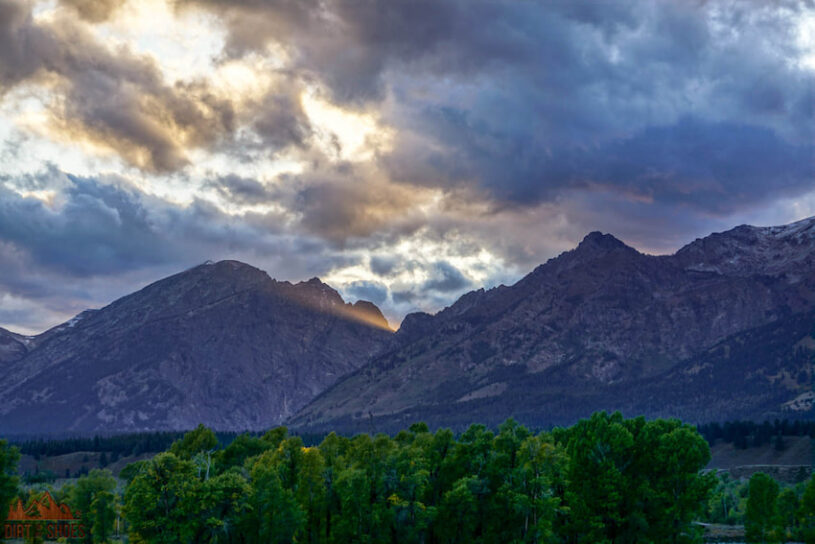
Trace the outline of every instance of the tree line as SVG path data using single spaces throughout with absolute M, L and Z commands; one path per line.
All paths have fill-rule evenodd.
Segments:
M 309 446 L 281 426 L 258 436 L 243 433 L 224 446 L 213 431 L 201 426 L 176 440 L 163 452 L 150 459 L 134 463 L 122 470 L 123 493 L 116 494 L 116 482 L 108 471 L 96 470 L 53 493 L 55 497 L 82 511 L 89 543 L 110 541 L 116 519 L 133 543 L 423 543 L 644 543 L 699 542 L 702 528 L 694 522 L 711 514 L 712 499 L 720 481 L 715 473 L 702 470 L 710 460 L 709 446 L 695 427 L 673 420 L 624 419 L 620 414 L 597 413 L 571 427 L 535 433 L 509 419 L 495 431 L 476 424 L 457 435 L 447 428 L 431 432 L 422 422 L 391 436 L 382 434 L 345 437 L 330 432 L 318 445 Z M 0 459 L 0 517 L 6 514 L 9 500 L 21 494 L 15 474 L 18 451 L 2 443 Z M 795 530 L 815 537 L 815 511 L 807 510 L 815 495 L 815 479 L 796 497 Z M 758 497 L 768 495 L 750 481 L 744 522 Z M 774 504 L 778 513 L 785 511 L 777 493 Z M 39 489 L 33 486 L 24 496 L 30 501 Z M 769 528 L 761 536 L 781 534 L 778 529 Z
M 751 421 L 730 421 L 722 423 L 709 423 L 698 426 L 698 430 L 712 447 L 719 441 L 732 444 L 739 449 L 745 449 L 749 447 L 759 447 L 765 444 L 772 444 L 776 449 L 781 450 L 785 449 L 784 437 L 793 436 L 808 436 L 815 439 L 815 421 L 778 419 L 771 422 L 766 420 L 760 423 Z
M 32 455 L 37 459 L 44 456 L 54 456 L 78 452 L 103 452 L 116 458 L 164 451 L 185 434 L 180 431 L 158 431 L 87 437 L 74 437 L 59 439 L 49 438 L 22 439 L 13 442 L 22 454 Z M 743 448 L 772 443 L 780 436 L 809 436 L 815 439 L 815 421 L 778 419 L 772 422 L 734 421 L 708 423 L 696 426 L 699 432 L 712 447 L 719 441 L 730 443 Z M 219 445 L 224 447 L 241 434 L 258 437 L 263 433 L 215 432 Z M 318 444 L 325 438 L 326 434 L 299 434 L 305 445 L 309 446 Z

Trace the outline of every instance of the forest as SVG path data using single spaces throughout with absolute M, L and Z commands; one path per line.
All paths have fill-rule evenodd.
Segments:
M 119 535 L 134 543 L 608 543 L 659 543 L 700 542 L 704 528 L 698 521 L 744 524 L 749 542 L 815 541 L 815 477 L 797 486 L 783 486 L 759 472 L 748 481 L 737 481 L 704 469 L 710 458 L 710 447 L 698 429 L 677 420 L 626 419 L 618 413 L 598 412 L 570 427 L 535 433 L 509 419 L 494 431 L 477 424 L 456 435 L 449 428 L 432 432 L 421 422 L 392 436 L 383 434 L 346 437 L 331 433 L 312 446 L 280 426 L 261 435 L 240 434 L 226 442 L 203 426 L 175 438 L 162 453 L 127 466 L 116 480 L 108 470 L 94 470 L 55 489 L 44 484 L 22 486 L 17 475 L 19 449 L 0 441 L 0 519 L 18 497 L 31 504 L 44 490 L 82 513 L 86 542 L 111 542 Z

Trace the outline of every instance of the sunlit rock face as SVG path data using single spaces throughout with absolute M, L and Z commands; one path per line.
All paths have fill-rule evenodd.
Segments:
M 280 423 L 340 377 L 360 366 L 385 345 L 392 334 L 380 311 L 370 303 L 346 304 L 337 292 L 317 279 L 294 284 L 272 280 L 265 272 L 234 260 L 202 265 L 157 282 L 98 311 L 84 312 L 70 321 L 31 339 L 23 346 L 22 338 L 0 330 L 0 362 L 5 374 L 0 386 L 0 432 L 13 433 L 187 429 L 201 423 L 220 429 L 263 429 Z
M 413 420 L 425 420 L 435 425 L 463 426 L 471 422 L 494 423 L 511 416 L 535 426 L 569 423 L 596 410 L 623 410 L 627 415 L 674 416 L 696 421 L 769 417 L 795 417 L 806 412 L 802 395 L 810 388 L 815 300 L 815 218 L 786 226 L 763 228 L 743 226 L 696 241 L 669 256 L 644 255 L 611 236 L 592 232 L 575 248 L 540 266 L 513 286 L 473 291 L 434 316 L 419 314 L 408 316 L 393 340 L 397 346 L 328 390 L 298 414 L 291 424 L 316 429 L 381 430 L 398 428 Z

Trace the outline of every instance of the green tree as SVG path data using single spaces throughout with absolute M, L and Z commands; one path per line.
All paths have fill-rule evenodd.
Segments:
M 711 457 L 707 443 L 695 429 L 676 420 L 657 420 L 648 422 L 642 417 L 626 420 L 618 413 L 610 414 L 600 412 L 568 429 L 556 429 L 553 433 L 557 442 L 566 444 L 568 459 L 566 474 L 567 484 L 563 494 L 568 513 L 562 528 L 576 542 L 683 542 L 699 540 L 700 536 L 691 522 L 701 512 L 715 483 L 715 476 L 699 474 Z
M 93 544 L 101 544 L 109 542 L 113 532 L 113 527 L 116 515 L 115 508 L 115 498 L 114 494 L 106 490 L 102 490 L 96 493 L 88 511 L 90 515 L 85 520 L 86 528 L 91 530 L 90 531 Z
M 240 541 L 243 521 L 251 508 L 249 504 L 251 491 L 249 484 L 244 476 L 236 470 L 232 470 L 205 480 L 197 485 L 194 493 L 195 503 L 191 509 L 191 514 L 196 521 L 193 542 L 201 542 L 215 544 L 227 543 Z
M 224 471 L 232 467 L 242 467 L 247 459 L 259 455 L 272 447 L 269 443 L 258 438 L 254 438 L 246 434 L 241 434 L 234 439 L 227 447 L 219 451 L 216 457 L 217 464 L 220 470 Z
M 0 528 L 6 519 L 11 502 L 17 498 L 18 494 L 19 479 L 17 475 L 17 467 L 19 460 L 19 450 L 15 447 L 11 446 L 4 440 L 0 440 Z
M 115 516 L 114 511 L 115 499 L 112 494 L 116 487 L 116 481 L 109 470 L 93 469 L 89 474 L 78 479 L 71 487 L 67 496 L 68 501 L 75 511 L 80 511 L 86 530 L 85 543 L 106 542 L 112 532 Z M 99 502 L 94 505 L 98 498 L 105 495 Z M 97 531 L 99 531 L 100 540 L 97 539 Z
M 560 509 L 560 499 L 555 493 L 555 487 L 562 481 L 566 463 L 566 454 L 554 444 L 550 436 L 543 434 L 538 436 L 531 436 L 525 439 L 520 446 L 518 457 L 520 477 L 518 483 L 524 499 L 518 503 L 519 513 L 523 516 L 522 529 L 522 541 L 534 543 L 555 541 L 554 525 Z
M 572 427 L 535 435 L 511 419 L 501 424 L 496 435 L 483 425 L 472 425 L 458 437 L 446 429 L 431 434 L 426 424 L 415 424 L 393 437 L 362 434 L 351 439 L 329 434 L 318 447 L 305 448 L 301 439 L 280 426 L 257 439 L 243 434 L 219 452 L 213 432 L 200 426 L 169 447 L 173 451 L 127 468 L 122 477 L 127 481 L 124 509 L 133 543 L 308 543 L 335 544 L 340 542 L 421 544 L 447 543 L 650 542 L 689 542 L 698 537 L 689 524 L 708 500 L 716 476 L 699 474 L 709 459 L 708 447 L 696 430 L 675 420 L 624 419 L 620 414 L 598 413 Z M 727 483 L 723 516 L 731 516 L 739 502 L 740 488 Z
M 214 432 L 200 423 L 195 429 L 185 434 L 181 439 L 174 442 L 171 446 L 169 451 L 181 459 L 192 459 L 199 453 L 212 451 L 218 446 L 218 441 Z
M 436 533 L 442 542 L 446 542 L 451 544 L 475 542 L 475 531 L 478 524 L 477 521 L 478 511 L 476 493 L 482 484 L 478 478 L 470 476 L 459 479 L 454 485 L 452 489 L 444 493 L 439 508 L 436 529 Z
M 625 506 L 626 495 L 638 494 L 640 490 L 630 488 L 627 478 L 629 470 L 633 464 L 634 438 L 624 424 L 622 416 L 618 413 L 611 415 L 602 412 L 593 414 L 590 419 L 581 421 L 566 432 L 569 461 L 567 472 L 568 487 L 565 492 L 565 498 L 570 510 L 566 530 L 576 542 L 597 543 L 619 541 L 625 524 L 641 523 L 641 517 L 637 513 L 627 512 Z
M 345 456 L 351 441 L 333 432 L 327 435 L 319 447 L 324 467 L 322 472 L 323 486 L 325 491 L 324 498 L 325 503 L 323 520 L 321 524 L 324 532 L 324 541 L 330 541 L 337 518 L 340 514 L 340 500 L 336 485 L 336 480 L 339 474 L 345 467 L 346 462 Z
M 710 452 L 708 444 L 695 429 L 676 420 L 656 420 L 645 423 L 641 417 L 627 422 L 634 433 L 636 448 L 636 460 L 633 471 L 629 472 L 630 489 L 640 490 L 634 501 L 644 503 L 630 506 L 630 510 L 641 510 L 646 528 L 643 529 L 644 539 L 656 542 L 675 543 L 699 540 L 701 536 L 694 529 L 693 521 L 701 512 L 716 481 L 715 475 L 710 473 L 703 475 L 699 473 L 710 461 Z M 642 539 L 637 530 L 637 536 L 632 535 L 633 542 Z
M 387 501 L 393 490 L 389 485 L 387 476 L 391 469 L 389 465 L 396 447 L 395 442 L 385 435 L 378 435 L 372 439 L 369 435 L 358 435 L 350 442 L 347 454 L 350 466 L 339 473 L 334 483 L 342 514 L 335 524 L 335 539 L 340 542 L 355 540 L 365 542 L 380 542 L 388 538 L 393 528 L 393 512 Z
M 808 544 L 815 544 L 815 475 L 813 475 L 807 484 L 802 495 L 797 515 L 799 527 L 800 537 Z
M 276 457 L 274 452 L 270 450 L 259 456 L 252 467 L 250 474 L 251 489 L 250 494 L 250 510 L 244 521 L 244 534 L 248 542 L 260 544 L 284 544 L 294 542 L 297 537 L 302 534 L 305 523 L 305 516 L 297 502 L 294 492 L 283 487 L 278 461 L 281 457 Z
M 386 471 L 386 488 L 384 492 L 388 494 L 387 501 L 392 511 L 393 531 L 396 541 L 408 544 L 423 542 L 426 540 L 429 528 L 436 515 L 436 508 L 425 502 L 428 492 L 430 474 L 425 453 L 432 438 L 424 424 L 413 424 L 401 447 L 394 450 Z
M 777 533 L 776 528 L 777 519 L 776 508 L 779 491 L 778 483 L 768 475 L 759 472 L 752 475 L 749 482 L 749 492 L 745 517 L 745 535 L 747 542 L 765 543 L 770 542 L 776 542 Z
M 325 518 L 326 500 L 326 492 L 323 475 L 325 468 L 325 463 L 319 449 L 315 447 L 306 449 L 302 457 L 296 480 L 295 493 L 298 504 L 306 519 L 305 536 L 307 542 L 318 542 L 324 530 L 323 523 Z
M 776 525 L 778 532 L 778 541 L 787 541 L 792 535 L 797 534 L 797 523 L 796 516 L 799 505 L 799 500 L 794 490 L 788 488 L 780 492 L 777 501 L 777 521 Z
M 288 429 L 284 426 L 279 426 L 268 431 L 259 439 L 266 444 L 269 449 L 276 449 L 284 439 L 288 438 Z
M 127 465 L 120 471 L 119 476 L 122 479 L 128 484 L 134 479 L 137 475 L 146 470 L 150 463 L 150 461 L 146 460 L 140 460 Z
M 197 479 L 195 467 L 191 461 L 178 458 L 174 453 L 161 453 L 152 459 L 143 471 L 136 475 L 126 488 L 124 500 L 124 512 L 135 541 L 145 541 L 154 544 L 183 543 L 189 541 L 196 532 L 196 522 L 191 515 L 195 511 Z

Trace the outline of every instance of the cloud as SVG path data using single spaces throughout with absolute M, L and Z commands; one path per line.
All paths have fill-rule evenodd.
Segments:
M 269 202 L 274 199 L 274 193 L 270 190 L 262 183 L 254 179 L 246 178 L 231 174 L 230 175 L 222 176 L 208 182 L 207 186 L 212 187 L 226 200 L 240 204 L 257 204 Z
M 56 170 L 49 170 L 27 181 L 28 186 L 42 185 L 55 178 L 62 187 L 50 203 L 32 196 L 24 196 L 10 186 L 26 185 L 17 181 L 0 184 L 0 252 L 6 271 L 17 270 L 15 274 L 4 274 L 0 282 L 18 292 L 33 294 L 36 282 L 29 289 L 22 283 L 10 284 L 25 280 L 26 269 L 41 270 L 75 279 L 116 276 L 134 271 L 160 269 L 174 271 L 209 259 L 226 258 L 231 255 L 274 263 L 279 277 L 298 279 L 309 271 L 321 273 L 344 260 L 327 255 L 325 244 L 319 240 L 286 232 L 274 213 L 237 216 L 228 215 L 206 201 L 196 201 L 187 206 L 180 206 L 145 194 L 122 179 L 114 178 L 103 180 L 65 175 Z
M 94 23 L 98 23 L 109 19 L 114 12 L 123 4 L 123 0 L 61 0 L 62 4 L 69 6 L 74 9 L 81 18 Z
M 710 213 L 709 196 L 692 200 L 683 196 L 689 185 L 723 184 L 715 211 L 722 214 L 754 204 L 765 196 L 767 185 L 752 181 L 780 170 L 770 185 L 780 184 L 785 192 L 803 191 L 813 169 L 809 155 L 815 135 L 811 120 L 815 75 L 793 62 L 803 52 L 790 29 L 809 6 L 792 1 L 777 7 L 723 2 L 644 5 L 640 3 L 583 1 L 553 4 L 473 1 L 413 2 L 230 2 L 198 0 L 181 3 L 217 12 L 224 19 L 228 34 L 224 54 L 240 57 L 278 43 L 292 52 L 292 69 L 328 89 L 333 100 L 344 105 L 379 103 L 387 123 L 398 129 L 393 151 L 380 157 L 390 179 L 446 189 L 469 187 L 499 206 L 535 205 L 556 200 L 566 191 L 603 185 L 624 192 L 643 190 L 653 198 L 673 199 Z M 333 187 L 320 187 L 302 196 L 336 200 Z M 346 215 L 359 211 L 338 209 L 333 217 L 344 225 L 355 221 Z M 736 176 L 749 172 L 753 179 L 732 191 Z M 748 151 L 759 139 L 767 145 L 761 158 Z M 705 143 L 692 149 L 690 137 Z M 682 170 L 667 176 L 666 167 Z
M 279 90 L 267 93 L 259 103 L 252 108 L 252 118 L 251 122 L 256 133 L 261 139 L 264 145 L 277 150 L 292 146 L 304 148 L 312 134 L 312 130 L 297 93 L 299 89 L 291 84 L 291 88 Z
M 380 305 L 385 302 L 388 294 L 388 290 L 387 286 L 381 283 L 372 281 L 356 281 L 347 285 L 343 290 L 346 293 L 359 300 L 366 300 L 378 305 Z
M 0 280 L 0 290 L 39 304 L 37 312 L 60 312 L 113 295 L 116 289 L 53 290 L 60 283 L 86 284 L 123 278 L 117 290 L 209 258 L 238 258 L 263 267 L 276 277 L 296 280 L 328 273 L 348 295 L 380 299 L 392 321 L 408 309 L 436 310 L 470 287 L 513 281 L 537 264 L 574 245 L 589 230 L 603 230 L 648 251 L 670 251 L 690 239 L 760 216 L 783 222 L 810 212 L 815 150 L 815 70 L 805 62 L 809 47 L 800 35 L 802 21 L 814 20 L 812 3 L 664 2 L 500 2 L 476 0 L 413 1 L 176 0 L 167 15 L 180 29 L 191 14 L 204 20 L 211 48 L 186 57 L 196 68 L 181 66 L 176 47 L 189 47 L 181 30 L 174 46 L 146 48 L 152 29 L 122 40 L 116 34 L 138 10 L 135 2 L 63 0 L 58 5 L 0 0 L 0 261 L 10 273 Z M 39 119 L 29 108 L 39 100 L 44 109 L 36 131 L 27 123 Z M 104 153 L 112 161 L 83 163 L 75 158 Z M 62 142 L 57 152 L 37 142 Z M 37 173 L 47 159 L 56 165 Z
M 198 82 L 183 82 L 167 85 L 152 58 L 138 55 L 123 47 L 114 52 L 102 45 L 83 27 L 66 16 L 57 16 L 53 21 L 37 22 L 27 9 L 28 4 L 14 0 L 3 0 L 0 4 L 2 27 L 0 31 L 0 84 L 4 91 L 27 79 L 38 79 L 50 85 L 55 99 L 48 106 L 53 119 L 50 129 L 71 139 L 84 140 L 115 150 L 130 164 L 152 171 L 169 171 L 187 164 L 186 149 L 211 146 L 223 136 L 233 130 L 234 114 L 230 103 L 216 97 Z
M 403 291 L 394 291 L 392 294 L 393 299 L 396 304 L 402 305 L 411 304 L 417 300 L 418 296 L 414 291 L 410 290 L 405 290 Z
M 89 180 L 71 178 L 69 187 L 64 194 L 64 201 L 56 211 L 37 198 L 25 198 L 6 188 L 0 188 L 0 238 L 27 252 L 39 264 L 77 276 L 128 270 L 137 266 L 161 262 L 172 252 L 151 223 L 148 211 L 134 194 L 109 186 L 98 185 Z
M 76 142 L 87 142 L 98 148 L 112 150 L 128 164 L 149 172 L 160 173 L 180 170 L 190 163 L 190 152 L 197 149 L 240 152 L 238 145 L 245 147 L 253 139 L 237 132 L 247 126 L 267 151 L 278 151 L 290 146 L 304 147 L 312 132 L 299 101 L 302 84 L 296 80 L 269 74 L 269 86 L 258 96 L 229 95 L 205 78 L 169 81 L 161 69 L 161 59 L 135 52 L 125 45 L 113 46 L 103 42 L 69 11 L 56 10 L 50 18 L 33 18 L 30 3 L 20 0 L 1 0 L 0 9 L 0 97 L 21 84 L 34 84 L 46 88 L 51 98 L 45 105 L 50 117 L 46 129 L 54 139 Z M 121 3 L 72 0 L 64 3 L 90 22 L 99 22 L 109 17 Z
M 812 187 L 812 176 L 815 171 L 815 143 L 797 145 L 787 142 L 770 128 L 734 123 L 712 123 L 686 117 L 673 125 L 648 128 L 633 137 L 587 153 L 581 162 L 582 168 L 587 168 L 583 179 L 591 180 L 648 202 L 667 202 L 721 215 L 764 201 L 769 196 L 785 196 L 804 192 Z
M 334 166 L 327 165 L 299 175 L 287 176 L 279 194 L 280 202 L 299 217 L 298 223 L 304 231 L 341 245 L 348 243 L 351 238 L 363 239 L 372 236 L 378 237 L 393 234 L 400 236 L 418 229 L 422 220 L 421 204 L 430 200 L 433 195 L 432 191 L 407 185 L 391 183 L 376 170 L 366 167 L 356 167 L 349 163 L 340 163 Z
M 396 257 L 374 256 L 370 260 L 370 267 L 373 273 L 382 276 L 390 274 L 394 269 L 398 261 Z
M 441 261 L 436 263 L 433 268 L 433 274 L 432 278 L 423 284 L 422 289 L 444 293 L 460 291 L 471 286 L 472 282 L 468 279 L 457 269 L 449 263 Z

